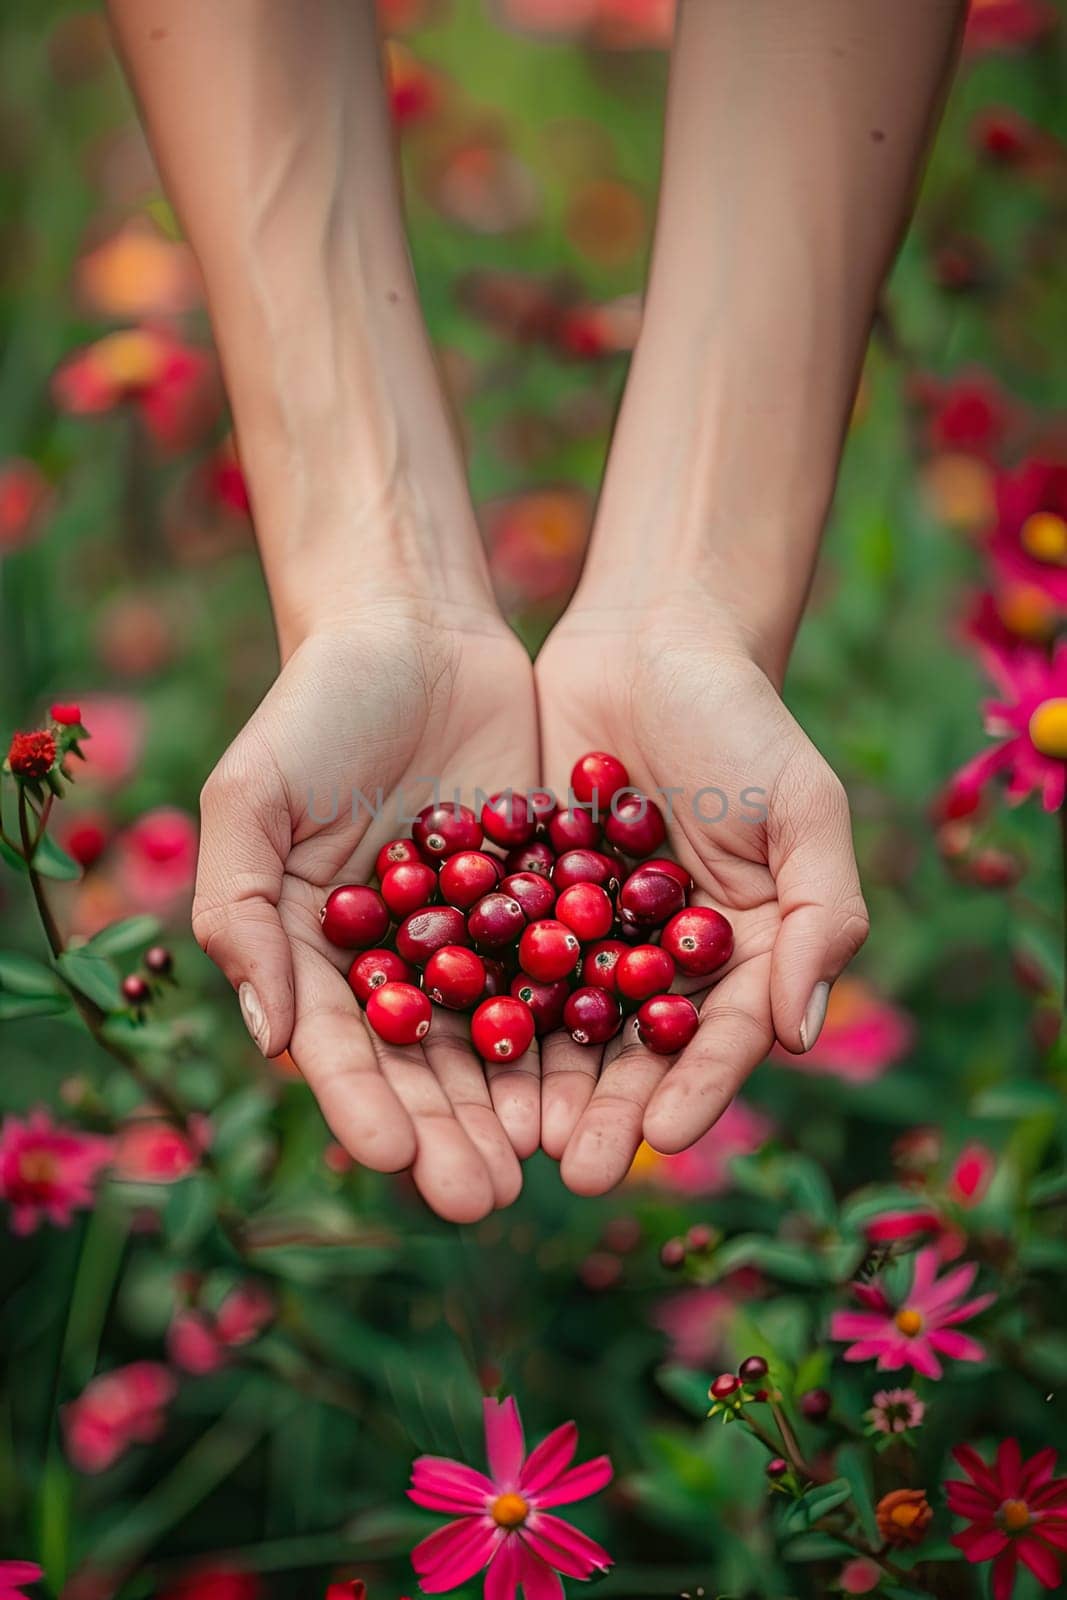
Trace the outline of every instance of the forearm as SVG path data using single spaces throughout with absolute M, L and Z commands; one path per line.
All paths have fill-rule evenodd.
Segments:
M 411 274 L 397 192 L 391 139 L 371 0 L 224 0 L 109 0 L 111 18 L 166 185 L 202 267 L 283 651 L 288 652 L 310 627 L 375 600 L 440 598 L 461 607 L 488 603 L 488 581 L 458 451 L 446 416 Z
M 777 679 L 781 676 L 807 592 L 878 293 L 908 216 L 918 175 L 952 65 L 963 4 L 952 0 L 682 0 L 672 64 L 660 209 L 643 326 L 623 406 L 579 602 L 611 607 L 639 589 L 644 601 L 670 598 L 671 587 L 722 612 Z

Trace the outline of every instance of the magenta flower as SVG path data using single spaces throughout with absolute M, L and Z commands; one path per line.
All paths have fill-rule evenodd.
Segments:
M 152 1442 L 162 1433 L 165 1423 L 165 1410 L 177 1389 L 173 1374 L 163 1364 L 140 1360 L 93 1378 L 79 1396 L 62 1409 L 61 1419 L 68 1457 L 77 1470 L 94 1474 L 108 1469 L 132 1444 Z
M 876 1392 L 872 1398 L 872 1405 L 866 1415 L 873 1431 L 889 1435 L 900 1434 L 921 1425 L 925 1414 L 925 1405 L 911 1388 L 896 1388 Z
M 1002 1439 L 993 1462 L 988 1464 L 968 1445 L 957 1446 L 951 1453 L 970 1481 L 948 1480 L 945 1485 L 949 1508 L 954 1515 L 967 1519 L 970 1525 L 952 1537 L 951 1543 L 960 1549 L 969 1563 L 993 1562 L 991 1592 L 993 1600 L 1011 1600 L 1020 1560 L 1044 1588 L 1062 1593 L 1060 1559 L 1067 1546 L 1067 1478 L 1054 1478 L 1057 1457 L 1055 1447 L 1049 1445 L 1024 1461 L 1017 1438 Z
M 914 1040 L 914 1026 L 908 1014 L 861 979 L 846 973 L 831 989 L 824 1025 L 817 1041 L 805 1055 L 796 1056 L 775 1045 L 770 1059 L 791 1069 L 813 1074 L 825 1074 L 856 1085 L 875 1081 L 907 1053 Z
M 982 652 L 986 667 L 1006 698 L 1000 701 L 987 701 L 984 707 L 986 731 L 1001 742 L 983 751 L 957 773 L 951 785 L 955 794 L 978 796 L 989 781 L 1001 774 L 1008 775 L 1007 799 L 1016 803 L 1039 790 L 1045 811 L 1059 810 L 1067 793 L 1067 643 L 1057 646 L 1051 660 L 1037 649 L 1020 649 L 1011 654 L 989 646 Z
M 996 484 L 997 520 L 990 546 L 991 558 L 1002 572 L 1042 590 L 1061 608 L 1067 605 L 1067 465 L 1030 460 L 1010 472 L 1002 473 Z
M 845 1360 L 854 1362 L 877 1359 L 878 1371 L 890 1371 L 909 1366 L 924 1376 L 937 1380 L 943 1375 L 939 1354 L 958 1360 L 977 1361 L 984 1359 L 984 1347 L 956 1329 L 996 1301 L 996 1295 L 987 1294 L 965 1301 L 977 1273 L 976 1264 L 964 1264 L 937 1278 L 938 1250 L 930 1246 L 916 1254 L 911 1284 L 900 1306 L 894 1307 L 883 1288 L 877 1283 L 853 1283 L 853 1295 L 867 1308 L 861 1311 L 837 1310 L 831 1319 L 830 1338 L 853 1342 L 845 1352 Z
M 521 1586 L 526 1600 L 564 1600 L 560 1575 L 586 1580 L 613 1565 L 609 1554 L 585 1534 L 549 1512 L 548 1508 L 572 1503 L 600 1491 L 612 1478 L 611 1462 L 605 1455 L 575 1467 L 571 1465 L 577 1446 L 577 1427 L 572 1421 L 561 1425 L 526 1457 L 522 1425 L 514 1398 L 499 1402 L 487 1397 L 483 1403 L 489 1476 L 448 1458 L 424 1456 L 414 1462 L 409 1497 L 419 1506 L 460 1515 L 420 1543 L 411 1556 L 424 1593 L 441 1593 L 461 1586 L 485 1568 L 485 1600 L 515 1600 Z
M 42 1108 L 31 1112 L 25 1122 L 13 1116 L 6 1117 L 0 1130 L 0 1195 L 11 1207 L 11 1230 L 20 1236 L 34 1231 L 44 1218 L 61 1228 L 70 1224 L 74 1210 L 92 1208 L 93 1185 L 101 1169 L 110 1161 L 113 1148 L 111 1140 L 53 1123 L 50 1113 Z
M 0 1561 L 0 1600 L 24 1600 L 23 1587 L 28 1584 L 36 1584 L 43 1576 L 43 1570 L 37 1563 L 15 1560 Z
M 712 1128 L 687 1149 L 675 1155 L 661 1155 L 644 1142 L 639 1146 L 628 1174 L 628 1181 L 650 1185 L 662 1190 L 691 1195 L 704 1195 L 722 1192 L 731 1186 L 730 1164 L 734 1157 L 751 1154 L 760 1148 L 775 1132 L 774 1124 L 767 1116 L 738 1097 L 734 1100 Z

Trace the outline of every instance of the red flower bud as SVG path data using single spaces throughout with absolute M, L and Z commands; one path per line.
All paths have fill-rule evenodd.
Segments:
M 741 1388 L 741 1380 L 732 1373 L 725 1373 L 718 1376 L 711 1384 L 709 1390 L 710 1397 L 715 1400 L 722 1400 L 728 1398 Z
M 767 1477 L 773 1480 L 781 1479 L 789 1470 L 788 1463 L 784 1458 L 777 1457 L 771 1459 L 768 1463 L 765 1469 Z
M 79 725 L 81 721 L 81 711 L 79 705 L 71 703 L 58 703 L 51 706 L 50 716 L 53 722 L 62 725 Z
M 802 1415 L 810 1421 L 823 1421 L 829 1413 L 832 1405 L 832 1397 L 826 1389 L 817 1388 L 807 1391 L 799 1397 L 799 1407 Z
M 8 753 L 8 764 L 13 775 L 30 779 L 43 778 L 51 770 L 56 758 L 56 742 L 51 732 L 46 730 L 36 730 L 31 732 L 16 732 L 12 738 Z
M 743 1360 L 738 1369 L 738 1375 L 743 1382 L 754 1381 L 765 1376 L 768 1371 L 768 1363 L 762 1356 L 754 1355 Z
M 132 974 L 123 979 L 121 988 L 124 998 L 132 1005 L 143 1005 L 150 997 L 151 992 L 147 983 L 144 978 L 136 974 Z
M 660 1251 L 660 1261 L 662 1266 L 669 1269 L 676 1269 L 682 1266 L 686 1258 L 686 1248 L 684 1242 L 679 1238 L 672 1238 L 664 1243 Z

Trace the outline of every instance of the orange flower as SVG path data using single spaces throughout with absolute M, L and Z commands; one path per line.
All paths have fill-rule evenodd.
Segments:
M 116 331 L 70 355 L 53 377 L 53 397 L 59 409 L 74 415 L 101 415 L 125 403 L 133 404 L 156 443 L 173 450 L 189 447 L 214 423 L 222 401 L 213 358 L 207 350 L 187 343 L 164 330 L 145 326 Z
M 924 1490 L 903 1488 L 888 1492 L 876 1505 L 876 1519 L 879 1530 L 886 1543 L 893 1546 L 914 1546 L 922 1542 L 931 1523 L 933 1514 Z
M 151 316 L 175 315 L 194 308 L 200 300 L 199 278 L 192 253 L 186 245 L 165 238 L 142 219 L 128 223 L 113 236 L 83 256 L 75 267 L 75 289 L 78 298 L 90 311 L 108 317 L 133 320 Z

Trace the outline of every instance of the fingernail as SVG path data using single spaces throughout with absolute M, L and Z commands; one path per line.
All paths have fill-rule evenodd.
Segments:
M 805 1052 L 811 1049 L 817 1041 L 822 1029 L 826 1015 L 830 985 L 827 981 L 821 981 L 815 985 L 810 998 L 799 1030 L 802 1047 Z
M 238 992 L 239 1003 L 247 1029 L 262 1054 L 267 1056 L 268 1025 L 266 1016 L 256 991 L 250 983 L 246 982 L 240 985 Z

